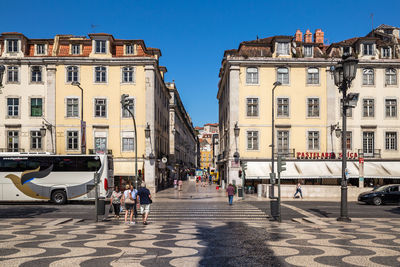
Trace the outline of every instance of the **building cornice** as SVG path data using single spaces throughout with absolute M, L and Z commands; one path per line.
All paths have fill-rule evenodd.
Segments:
M 125 58 L 96 58 L 78 57 L 74 58 L 56 57 L 47 58 L 27 57 L 22 58 L 0 58 L 0 62 L 3 64 L 39 64 L 69 65 L 97 65 L 101 64 L 108 65 L 132 65 L 152 65 L 153 67 L 157 64 L 158 60 L 151 58 L 147 57 Z

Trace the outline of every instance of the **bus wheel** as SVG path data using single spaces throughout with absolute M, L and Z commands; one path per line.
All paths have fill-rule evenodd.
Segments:
M 61 205 L 66 203 L 67 201 L 67 197 L 65 191 L 61 190 L 57 190 L 52 193 L 52 195 L 51 200 L 56 204 Z

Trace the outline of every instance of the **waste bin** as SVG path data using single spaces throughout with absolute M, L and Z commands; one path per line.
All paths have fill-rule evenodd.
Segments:
M 241 197 L 243 197 L 243 192 L 244 188 L 242 187 L 238 187 L 238 195 L 239 199 Z
M 279 217 L 279 204 L 277 200 L 271 200 L 270 203 L 271 216 L 275 218 Z
M 99 197 L 98 201 L 97 210 L 97 215 L 105 215 L 105 197 Z
M 262 190 L 263 192 L 262 188 L 262 184 L 258 184 L 257 187 L 257 195 L 258 197 L 262 197 Z

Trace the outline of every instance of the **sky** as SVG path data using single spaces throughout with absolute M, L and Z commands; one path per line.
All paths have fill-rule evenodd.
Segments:
M 20 32 L 29 38 L 52 38 L 57 34 L 85 35 L 96 32 L 111 33 L 116 39 L 143 39 L 147 47 L 155 47 L 161 49 L 160 65 L 167 67 L 168 71 L 165 77 L 166 82 L 175 81 L 184 105 L 192 119 L 194 126 L 200 126 L 204 124 L 218 122 L 218 101 L 216 97 L 218 89 L 219 71 L 224 51 L 230 49 L 237 49 L 240 42 L 277 35 L 294 35 L 298 28 L 304 33 L 308 28 L 313 33 L 317 29 L 324 31 L 327 44 L 358 36 L 364 36 L 374 27 L 384 24 L 400 27 L 399 13 L 400 9 L 400 0 L 387 0 L 381 3 L 368 0 L 359 1 L 343 0 L 322 1 L 288 0 L 284 1 L 220 0 L 188 0 L 184 1 L 166 0 L 99 0 L 93 1 L 79 0 L 47 0 L 33 1 L 29 0 L 11 1 L 1 0 L 1 32 Z

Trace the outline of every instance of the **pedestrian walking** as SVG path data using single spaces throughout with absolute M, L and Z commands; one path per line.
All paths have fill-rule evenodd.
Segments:
M 152 198 L 150 192 L 146 187 L 146 185 L 143 181 L 142 186 L 138 191 L 137 194 L 137 200 L 139 204 L 140 202 L 140 209 L 142 216 L 144 226 L 148 224 L 147 221 L 150 210 L 150 206 L 152 202 Z
M 137 193 L 138 191 L 132 184 L 130 189 L 131 191 L 131 196 L 134 202 L 133 208 L 135 221 L 136 221 L 137 215 L 138 214 L 137 209 Z
M 178 191 L 182 191 L 182 188 L 183 182 L 184 181 L 180 180 L 178 182 Z
M 135 221 L 133 221 L 134 210 L 134 206 L 135 202 L 133 198 L 132 199 L 131 189 L 130 185 L 126 185 L 126 189 L 122 197 L 122 201 L 125 207 L 125 221 L 124 219 L 125 224 L 128 224 L 127 217 L 128 219 L 128 214 L 130 215 L 130 219 L 129 224 L 135 224 Z
M 232 184 L 229 184 L 226 190 L 227 195 L 228 197 L 229 205 L 232 205 L 233 203 L 233 197 L 235 193 L 235 189 Z
M 119 219 L 120 215 L 121 200 L 122 194 L 120 191 L 118 186 L 115 186 L 115 190 L 112 193 L 110 203 L 111 201 L 114 211 L 115 215 L 113 216 L 117 219 Z
M 296 198 L 296 196 L 299 192 L 301 197 L 303 200 L 301 185 L 301 183 L 299 182 L 296 187 L 296 191 L 293 198 Z

